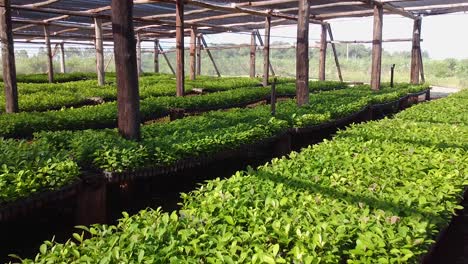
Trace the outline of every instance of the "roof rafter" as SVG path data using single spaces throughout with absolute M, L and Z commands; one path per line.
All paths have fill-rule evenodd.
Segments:
M 38 7 L 50 5 L 50 4 L 55 3 L 60 1 L 62 0 L 46 0 L 48 1 L 41 2 L 30 4 L 22 5 L 25 7 Z
M 214 10 L 231 12 L 238 13 L 245 13 L 253 15 L 261 16 L 266 17 L 274 17 L 283 18 L 291 20 L 297 20 L 297 16 L 293 15 L 285 14 L 271 9 L 263 10 L 258 10 L 247 8 L 242 7 L 242 5 L 238 5 L 234 3 L 230 5 L 225 5 L 214 3 L 209 3 L 204 1 L 196 0 L 185 0 L 185 4 L 206 8 Z M 175 0 L 140 0 L 142 1 L 146 1 L 146 3 L 156 3 L 160 2 L 167 3 L 171 3 L 175 4 Z
M 28 6 L 16 5 L 12 5 L 10 6 L 12 10 L 22 10 L 26 11 L 39 12 L 52 14 L 65 15 L 82 17 L 99 18 L 108 18 L 111 16 L 106 15 L 102 15 L 85 11 L 77 11 L 69 10 L 54 8 L 32 7 Z
M 459 3 L 457 4 L 449 4 L 431 5 L 420 6 L 408 7 L 404 8 L 404 10 L 409 11 L 431 10 L 436 9 L 452 9 L 468 7 L 468 3 Z
M 61 27 L 68 28 L 73 28 L 90 30 L 94 30 L 94 25 L 92 24 L 72 24 L 57 22 L 47 22 L 34 20 L 26 19 L 12 18 L 12 21 L 18 23 L 34 25 L 45 25 Z
M 249 32 L 255 29 L 263 28 L 265 22 L 259 17 L 271 17 L 273 25 L 280 25 L 296 23 L 297 19 L 297 0 L 225 0 L 221 1 L 209 0 L 183 0 L 186 7 L 184 26 L 189 27 L 196 27 L 205 34 L 225 32 Z M 64 38 L 82 36 L 88 38 L 95 33 L 86 31 L 94 29 L 92 19 L 97 18 L 102 19 L 104 34 L 110 37 L 112 28 L 109 1 L 100 0 L 86 1 L 80 1 L 81 6 L 73 5 L 73 1 L 57 0 L 16 0 L 22 5 L 11 5 L 11 9 L 18 11 L 13 19 L 15 35 L 22 33 L 43 37 L 42 32 L 35 27 L 46 25 L 65 28 L 55 32 Z M 435 15 L 468 10 L 468 0 L 453 0 L 449 1 L 439 0 L 350 0 L 343 1 L 335 0 L 327 1 L 311 1 L 310 6 L 311 14 L 309 18 L 311 23 L 328 24 L 324 20 L 343 17 L 360 17 L 373 15 L 373 6 L 378 5 L 383 7 L 385 14 L 396 14 L 413 19 L 419 19 L 420 16 Z M 136 31 L 143 36 L 172 36 L 175 25 L 175 0 L 133 0 L 134 5 L 148 5 L 143 8 L 138 6 L 134 10 L 134 22 Z M 257 19 L 244 19 L 249 16 L 257 16 Z M 66 33 L 73 32 L 72 36 Z
M 410 12 L 406 11 L 402 8 L 399 8 L 394 6 L 389 3 L 386 3 L 374 0 L 360 0 L 360 1 L 368 4 L 373 7 L 374 5 L 378 5 L 382 6 L 383 9 L 391 13 L 397 14 L 411 19 L 418 19 L 418 17 L 414 15 Z

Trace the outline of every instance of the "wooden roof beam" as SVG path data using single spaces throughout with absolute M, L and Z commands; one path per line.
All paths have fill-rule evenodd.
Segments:
M 51 44 L 62 44 L 81 45 L 86 45 L 93 46 L 95 45 L 94 42 L 90 41 L 86 42 L 82 41 L 83 42 L 77 41 L 57 41 L 51 40 Z M 32 39 L 15 39 L 15 43 L 25 43 L 32 44 L 43 45 L 45 44 L 43 38 L 43 36 L 40 42 L 39 42 Z M 103 43 L 104 46 L 113 46 L 113 44 L 107 43 Z
M 46 22 L 50 22 L 58 20 L 62 20 L 67 18 L 70 16 L 66 15 L 62 15 L 62 16 L 55 17 L 43 20 L 41 21 Z M 13 29 L 13 31 L 23 30 L 29 28 L 37 26 L 38 25 L 32 24 L 28 25 L 26 25 Z
M 379 2 L 384 3 L 399 2 L 407 2 L 422 1 L 420 0 L 378 0 Z
M 224 25 L 215 25 L 207 23 L 183 23 L 188 27 L 206 27 L 211 28 L 215 30 L 226 31 L 247 31 L 249 30 L 241 27 L 235 28 Z M 138 18 L 133 18 L 136 20 L 134 21 L 142 22 L 157 23 L 160 25 L 172 26 L 176 26 L 176 25 L 175 21 L 170 20 L 154 19 L 150 19 L 142 17 Z
M 69 24 L 57 22 L 45 22 L 41 20 L 40 21 L 27 19 L 12 18 L 12 22 L 30 25 L 47 25 L 60 27 L 69 28 L 73 28 L 89 30 L 94 30 L 94 25 L 90 24 L 89 25 L 79 24 Z M 15 27 L 15 31 L 19 30 Z
M 421 11 L 439 9 L 452 9 L 463 8 L 468 7 L 468 3 L 460 3 L 456 4 L 446 4 L 434 5 L 418 6 L 402 8 L 405 10 L 408 11 Z
M 143 35 L 149 33 L 165 34 L 166 32 L 169 36 L 171 34 L 175 34 L 175 30 L 171 30 L 157 31 L 159 30 L 143 31 L 143 30 L 147 29 L 156 28 L 160 26 L 161 25 L 146 25 L 148 26 L 135 27 L 135 31 L 138 32 L 143 32 L 139 35 Z M 184 29 L 185 32 L 189 32 L 192 30 L 189 28 Z
M 158 38 L 162 37 L 171 38 L 175 38 L 175 33 L 166 33 L 163 32 L 159 33 L 146 33 L 139 35 L 142 37 L 142 41 L 144 40 L 148 40 L 152 38 Z M 186 34 L 184 33 L 184 35 L 188 35 Z
M 245 13 L 228 13 L 230 14 L 225 14 L 210 16 L 204 17 L 188 20 L 185 22 L 190 23 L 194 23 L 204 21 L 221 20 L 219 19 L 233 18 L 247 16 L 251 16 L 251 14 Z M 293 8 L 282 9 L 279 11 L 284 12 L 295 11 L 299 9 L 297 7 L 293 7 Z
M 199 0 L 185 0 L 185 4 L 195 6 L 206 8 L 213 10 L 240 13 L 245 13 L 265 17 L 274 17 L 283 18 L 291 20 L 297 20 L 297 16 L 293 15 L 286 14 L 269 9 L 267 10 L 257 10 L 245 8 L 232 2 L 230 6 L 215 3 L 211 3 Z M 149 3 L 155 3 L 159 2 L 170 3 L 176 4 L 174 0 L 142 0 L 142 2 Z
M 251 1 L 243 3 L 236 3 L 236 6 L 240 6 L 243 7 L 247 6 L 252 7 L 256 7 L 274 5 L 290 3 L 297 2 L 297 0 L 268 0 L 264 1 L 257 1 L 253 2 Z
M 73 11 L 60 9 L 50 8 L 35 8 L 27 7 L 16 5 L 11 6 L 12 9 L 38 12 L 51 13 L 62 15 L 75 16 L 94 18 L 99 18 L 110 19 L 110 15 L 105 15 L 93 13 L 86 11 Z M 229 31 L 245 31 L 241 28 L 237 29 L 232 28 L 228 28 L 224 26 L 218 25 L 205 24 L 197 23 L 197 24 L 193 23 L 191 24 L 187 24 L 188 26 L 201 27 L 209 27 L 222 30 Z M 175 21 L 165 21 L 157 19 L 148 18 L 142 17 L 134 17 L 134 21 L 143 22 L 153 22 L 165 24 L 170 25 L 175 25 Z M 140 4 L 141 3 L 148 3 L 161 2 L 157 0 L 141 0 Z M 262 16 L 267 16 L 270 14 L 266 12 L 264 13 L 256 11 L 251 11 L 258 14 L 262 14 Z M 160 0 L 166 2 L 175 3 L 173 0 Z M 296 16 L 289 15 L 284 15 L 291 19 Z M 234 9 L 238 12 L 243 12 L 236 9 Z M 202 2 L 196 1 L 200 3 Z
M 206 17 L 198 18 L 185 21 L 188 23 L 194 23 L 204 21 L 221 20 L 219 19 L 233 18 L 246 16 L 250 16 L 252 14 L 246 13 L 229 13 L 231 14 L 226 14 L 210 16 Z M 290 8 L 280 9 L 277 11 L 281 12 L 285 12 L 296 11 L 299 9 L 297 7 L 294 7 Z M 325 24 L 323 21 L 311 18 L 310 17 L 309 22 L 315 24 Z M 286 20 L 288 19 L 283 19 Z
M 332 40 L 326 42 L 329 42 L 327 43 L 344 44 L 358 44 L 369 43 L 373 43 L 373 41 L 371 40 L 336 40 L 330 41 Z M 412 41 L 412 38 L 398 38 L 394 39 L 383 39 L 382 42 L 408 42 Z M 422 38 L 421 41 L 423 41 Z M 320 42 L 315 42 L 318 43 Z
M 70 29 L 59 30 L 61 31 L 52 32 L 51 36 L 58 36 L 64 33 L 72 32 L 77 31 L 80 29 L 78 28 L 68 28 Z
M 312 15 L 312 17 L 318 19 L 323 20 L 339 18 L 352 17 L 361 17 L 374 15 L 372 10 L 360 10 L 359 11 L 355 11 L 335 12 L 326 14 L 316 15 Z
M 375 0 L 359 0 L 362 2 L 370 5 L 371 6 L 377 5 L 382 6 L 383 9 L 388 12 L 391 13 L 400 15 L 414 20 L 415 19 L 419 19 L 418 17 L 414 15 L 410 12 L 406 11 L 402 8 L 396 7 L 392 5 L 389 3 L 385 3 Z
M 65 36 L 66 39 L 69 40 L 73 40 L 84 41 L 82 40 L 94 41 L 95 39 L 94 35 L 77 35 L 73 36 Z M 18 33 L 13 34 L 16 36 L 22 37 L 21 36 L 25 37 L 29 37 L 34 38 L 41 39 L 45 38 L 43 34 L 38 34 L 24 33 L 20 32 Z M 66 32 L 64 31 L 70 32 L 71 29 L 66 29 L 68 30 L 61 31 L 60 34 L 56 34 L 49 36 L 52 38 L 60 39 L 61 41 L 64 37 L 59 35 Z M 110 38 L 104 40 L 108 41 L 113 40 Z
M 275 0 L 271 1 L 262 1 L 243 3 L 238 3 L 237 6 L 249 6 L 253 7 L 264 6 L 281 3 L 286 3 L 295 2 L 298 0 Z M 203 9 L 198 9 L 185 12 L 184 11 L 184 16 L 199 14 L 211 11 L 213 10 L 209 8 L 201 8 Z M 162 14 L 155 15 L 143 17 L 144 18 L 156 18 L 154 19 L 163 18 L 171 18 L 175 17 L 175 11 L 174 13 Z M 148 3 L 148 0 L 134 0 L 134 4 L 139 4 Z M 235 13 L 239 15 L 237 16 L 241 16 L 252 15 L 250 14 L 245 14 Z M 279 10 L 282 12 L 285 10 Z M 294 9 L 297 10 L 297 8 Z
M 312 5 L 311 3 L 310 7 L 311 11 L 314 10 L 325 8 L 335 7 L 340 6 L 351 6 L 362 5 L 367 4 L 361 1 L 353 1 L 349 2 L 341 2 L 324 4 L 316 5 Z
M 447 8 L 449 9 L 435 9 L 430 11 L 424 11 L 422 10 L 418 11 L 414 11 L 419 14 L 417 15 L 424 16 L 430 16 L 441 15 L 445 15 L 451 13 L 463 12 L 467 12 L 468 11 L 468 7 L 460 7 L 453 9 Z
M 33 24 L 28 24 L 26 25 L 20 26 L 12 29 L 13 32 L 22 30 L 33 27 L 38 26 Z
M 243 22 L 230 24 L 224 25 L 226 26 L 235 28 L 241 26 L 252 26 L 256 27 L 258 26 L 262 26 L 266 23 L 263 21 L 259 21 L 261 22 Z M 279 24 L 283 24 L 285 22 L 289 20 L 282 18 L 280 19 L 272 20 L 271 22 L 271 26 L 274 26 Z M 242 30 L 245 31 L 251 31 L 251 29 L 247 29 L 249 30 Z
M 43 20 L 45 22 L 50 22 L 60 20 L 64 20 L 70 17 L 67 15 L 63 15 L 61 16 L 55 17 Z
M 243 22 L 228 24 L 221 26 L 214 26 L 210 24 L 198 23 L 186 23 L 187 27 L 193 26 L 201 30 L 206 30 L 224 32 L 246 32 L 252 30 L 249 28 L 242 28 L 242 26 L 251 26 L 255 27 L 259 26 L 263 26 L 265 22 L 263 20 L 258 22 Z M 175 22 L 171 21 L 164 21 L 168 23 L 155 25 L 141 26 L 147 28 L 156 28 L 162 26 L 175 26 Z M 285 22 L 289 20 L 285 19 L 280 19 L 276 19 L 271 21 L 272 26 L 283 24 Z
M 170 13 L 164 14 L 153 15 L 141 17 L 142 18 L 148 19 L 155 18 L 153 19 L 170 18 L 175 18 L 175 11 L 174 13 Z M 201 9 L 198 9 L 185 12 L 184 11 L 184 16 L 192 15 L 196 14 L 200 14 L 211 11 L 211 9 L 205 8 Z
M 21 10 L 34 12 L 38 12 L 45 13 L 62 15 L 75 16 L 93 18 L 105 18 L 109 19 L 111 17 L 108 15 L 103 15 L 92 13 L 85 11 L 75 11 L 62 9 L 52 8 L 35 7 L 16 5 L 11 5 L 11 9 L 14 10 Z
M 352 17 L 357 17 L 372 16 L 374 12 L 372 12 L 374 11 L 370 9 L 368 10 L 349 11 L 339 12 L 328 13 L 326 14 L 312 15 L 312 17 L 317 19 L 324 20 L 339 18 Z M 387 14 L 396 14 L 396 13 L 384 8 L 384 13 Z M 414 15 L 411 15 L 410 19 L 419 19 L 419 17 Z
M 60 1 L 62 0 L 46 0 L 48 1 L 41 2 L 30 4 L 23 5 L 21 6 L 28 7 L 33 7 L 31 8 L 38 7 L 46 6 Z

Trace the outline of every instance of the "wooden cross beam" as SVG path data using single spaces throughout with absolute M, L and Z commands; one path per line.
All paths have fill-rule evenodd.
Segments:
M 221 75 L 213 57 L 209 48 L 205 40 L 203 35 L 202 34 L 200 40 L 201 40 L 205 50 L 208 56 L 211 61 L 216 72 L 218 77 L 221 77 Z
M 321 20 L 325 20 L 337 18 L 354 17 L 358 17 L 369 16 L 373 15 L 373 11 L 371 10 L 360 10 L 356 11 L 350 11 L 336 12 L 324 14 L 315 15 L 311 15 L 313 18 Z
M 76 11 L 60 9 L 55 8 L 39 7 L 34 7 L 18 5 L 11 5 L 11 9 L 14 10 L 21 10 L 35 12 L 47 13 L 52 14 L 74 16 L 82 17 L 95 18 L 105 18 L 110 19 L 110 15 L 102 15 L 85 11 Z
M 328 43 L 339 44 L 356 44 L 369 43 L 373 43 L 373 40 L 330 40 L 332 41 L 328 41 Z M 383 39 L 382 42 L 407 42 L 412 41 L 412 38 L 398 38 L 394 39 Z M 421 40 L 422 42 L 422 39 Z
M 406 11 L 418 11 L 425 10 L 444 9 L 455 9 L 460 8 L 461 12 L 463 8 L 468 7 L 468 3 L 459 3 L 457 4 L 446 4 L 434 5 L 416 6 L 412 7 L 408 7 L 402 8 Z
M 90 24 L 72 24 L 68 23 L 52 22 L 45 22 L 41 20 L 22 19 L 16 18 L 12 18 L 12 21 L 16 23 L 22 24 L 39 25 L 44 26 L 42 25 L 47 25 L 60 27 L 69 28 L 74 28 L 88 30 L 94 30 L 94 25 Z M 17 29 L 16 27 L 14 31 L 18 31 L 18 27 Z
M 175 75 L 175 71 L 170 62 L 160 43 L 158 43 L 159 51 L 160 49 L 161 53 L 163 56 L 171 71 L 173 75 Z
M 25 7 L 32 7 L 32 8 L 36 7 L 40 7 L 52 4 L 53 3 L 55 3 L 62 0 L 46 0 L 48 1 L 41 2 L 30 4 L 22 5 Z
M 275 11 L 270 9 L 264 10 L 258 10 L 242 7 L 242 5 L 238 5 L 232 2 L 231 5 L 226 5 L 213 3 L 209 3 L 204 1 L 198 0 L 186 0 L 185 3 L 187 5 L 191 5 L 199 7 L 208 8 L 208 9 L 222 11 L 238 13 L 246 13 L 252 15 L 267 17 L 276 17 L 283 18 L 291 20 L 297 20 L 297 16 L 283 13 Z M 161 2 L 168 3 L 175 3 L 175 0 L 145 0 L 149 3 Z
M 382 7 L 382 8 L 390 13 L 396 14 L 415 20 L 413 19 L 417 19 L 417 16 L 414 15 L 410 12 L 406 11 L 402 8 L 396 7 L 392 5 L 389 3 L 383 3 L 379 1 L 373 0 L 359 0 L 364 3 L 369 4 L 369 6 L 373 7 L 374 5 L 378 5 Z

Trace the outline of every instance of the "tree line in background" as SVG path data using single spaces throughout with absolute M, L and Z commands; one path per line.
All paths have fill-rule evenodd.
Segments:
M 428 53 L 424 51 L 423 56 L 425 73 L 427 82 L 436 85 L 462 87 L 468 87 L 468 59 L 459 60 L 451 58 L 442 60 L 435 60 L 430 58 Z M 365 45 L 357 44 L 336 44 L 337 50 L 344 79 L 348 81 L 369 81 L 371 65 L 371 49 Z M 239 76 L 248 75 L 250 51 L 249 47 L 243 47 L 219 50 L 211 50 L 222 75 Z M 69 47 L 65 46 L 66 72 L 88 72 L 95 71 L 95 52 L 93 47 Z M 409 79 L 411 51 L 390 53 L 384 51 L 382 66 L 382 81 L 390 81 L 390 68 L 395 63 L 395 82 L 407 82 Z M 16 61 L 17 73 L 46 73 L 46 52 L 44 48 L 25 50 L 17 47 L 16 53 Z M 270 53 L 272 65 L 277 75 L 295 77 L 295 48 L 272 49 Z M 327 51 L 327 68 L 326 77 L 330 80 L 337 80 L 338 78 L 331 47 Z M 310 49 L 310 77 L 315 79 L 318 75 L 319 49 Z M 143 49 L 142 59 L 144 72 L 152 72 L 154 68 L 153 59 L 153 49 Z M 202 75 L 215 75 L 215 71 L 206 53 L 202 50 Z M 105 50 L 106 71 L 114 71 L 113 50 Z M 257 74 L 262 75 L 263 61 L 262 50 L 257 50 Z M 170 70 L 162 56 L 160 56 L 160 71 L 170 73 Z M 54 58 L 54 70 L 60 72 L 60 56 L 58 52 Z M 175 52 L 168 52 L 167 55 L 174 68 L 175 64 Z M 271 47 L 288 46 L 288 43 L 274 42 Z M 188 75 L 188 52 L 186 52 L 186 70 Z M 215 45 L 212 47 L 221 47 L 224 45 Z M 224 44 L 229 47 L 234 44 Z

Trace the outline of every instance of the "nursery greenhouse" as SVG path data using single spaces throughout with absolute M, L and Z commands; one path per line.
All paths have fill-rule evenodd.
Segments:
M 0 34 L 3 70 L 0 100 L 0 263 L 445 263 L 468 263 L 468 219 L 466 193 L 468 182 L 468 90 L 459 87 L 449 96 L 437 96 L 437 88 L 426 82 L 421 34 L 426 17 L 462 14 L 468 10 L 467 0 L 154 0 L 0 0 Z M 368 43 L 370 48 L 368 79 L 349 82 L 337 46 L 349 43 Z M 394 64 L 391 68 L 390 82 L 382 81 L 383 42 L 409 42 L 407 82 L 394 81 Z M 331 22 L 341 18 L 372 19 L 372 39 L 361 41 L 335 40 Z M 17 74 L 21 48 L 35 46 L 34 54 L 44 53 L 43 72 Z M 386 39 L 382 37 L 387 15 L 402 17 L 411 22 L 411 38 Z M 234 76 L 221 66 L 217 51 L 246 48 L 248 56 L 235 58 L 237 64 L 245 60 L 245 74 Z M 66 70 L 70 65 L 67 49 L 92 51 L 94 72 Z M 293 77 L 280 74 L 271 52 L 288 48 L 295 52 Z M 288 26 L 296 33 L 291 45 L 272 42 L 272 29 Z M 230 33 L 248 39 L 248 44 L 212 44 L 205 37 Z M 316 43 L 309 29 L 310 24 L 320 29 Z M 332 66 L 335 77 L 332 81 L 326 72 Z M 461 25 L 450 25 L 455 34 Z M 318 61 L 310 60 L 313 48 Z M 164 43 L 174 43 L 169 49 Z

